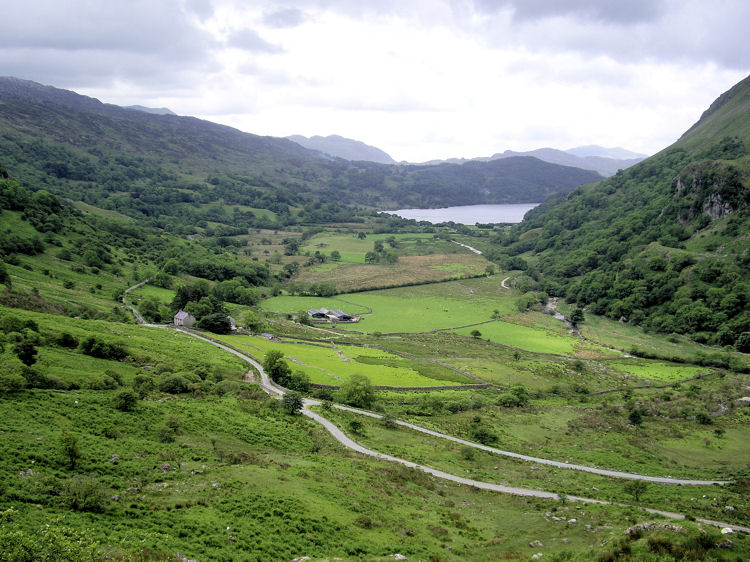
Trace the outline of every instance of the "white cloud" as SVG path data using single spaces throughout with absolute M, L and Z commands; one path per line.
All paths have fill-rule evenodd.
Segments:
M 713 99 L 747 74 L 750 63 L 745 45 L 745 23 L 750 20 L 750 4 L 740 0 L 707 3 L 699 0 L 621 1 L 549 0 L 424 0 L 400 1 L 292 0 L 286 4 L 224 0 L 192 0 L 83 2 L 30 1 L 40 9 L 28 10 L 28 2 L 11 0 L 4 13 L 4 32 L 0 37 L 0 65 L 4 73 L 76 90 L 112 103 L 166 106 L 179 113 L 201 116 L 259 134 L 340 134 L 379 146 L 395 158 L 416 161 L 456 156 L 479 156 L 510 149 L 522 150 L 548 146 L 562 148 L 583 144 L 620 145 L 635 151 L 653 152 L 669 144 L 694 122 Z

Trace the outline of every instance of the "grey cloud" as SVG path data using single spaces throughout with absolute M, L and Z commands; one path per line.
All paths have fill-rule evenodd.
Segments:
M 282 47 L 271 43 L 262 38 L 255 30 L 249 29 L 243 29 L 232 33 L 227 42 L 228 46 L 242 49 L 254 52 L 275 53 L 283 52 Z
M 282 28 L 286 28 L 295 27 L 305 22 L 308 18 L 304 12 L 295 8 L 285 9 L 266 13 L 263 18 L 263 23 L 269 27 Z
M 570 17 L 613 24 L 628 25 L 653 20 L 659 17 L 662 13 L 664 6 L 662 0 L 506 0 L 476 0 L 475 6 L 479 11 L 491 13 L 511 8 L 516 19 L 523 20 L 533 20 L 554 17 Z

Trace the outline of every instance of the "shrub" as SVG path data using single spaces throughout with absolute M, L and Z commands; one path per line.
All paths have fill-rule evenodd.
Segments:
M 96 478 L 85 476 L 75 476 L 64 483 L 61 496 L 63 500 L 72 510 L 99 513 L 105 510 L 107 494 L 107 490 Z
M 298 412 L 302 409 L 304 403 L 301 394 L 295 391 L 291 391 L 284 394 L 282 398 L 282 407 L 288 414 L 292 415 Z
M 180 375 L 171 375 L 161 380 L 158 385 L 158 389 L 162 392 L 173 394 L 183 393 L 188 391 L 188 381 Z
M 127 357 L 127 353 L 122 345 L 115 343 L 108 343 L 94 336 L 90 336 L 81 341 L 79 348 L 81 352 L 87 355 L 98 358 L 116 360 L 123 360 Z
M 135 392 L 128 390 L 122 390 L 115 395 L 113 402 L 113 406 L 118 410 L 127 412 L 132 411 L 136 408 L 139 398 Z

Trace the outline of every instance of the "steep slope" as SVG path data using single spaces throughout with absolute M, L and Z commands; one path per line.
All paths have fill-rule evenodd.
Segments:
M 366 161 L 384 164 L 394 164 L 396 163 L 390 155 L 378 148 L 359 141 L 342 137 L 338 135 L 305 137 L 300 135 L 293 135 L 286 138 L 295 142 L 306 148 L 351 161 Z
M 567 196 L 551 199 L 530 212 L 524 222 L 498 241 L 496 258 L 524 266 L 517 256 L 530 258 L 537 264 L 529 270 L 544 290 L 586 307 L 588 311 L 639 324 L 648 329 L 689 334 L 698 341 L 734 346 L 743 351 L 750 351 L 750 243 L 747 237 L 750 227 L 750 76 L 721 96 L 691 129 L 675 144 L 647 160 L 604 181 L 578 189 Z

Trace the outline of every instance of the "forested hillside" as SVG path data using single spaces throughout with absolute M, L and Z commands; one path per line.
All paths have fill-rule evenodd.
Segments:
M 527 215 L 527 220 L 496 240 L 495 257 L 524 269 L 549 294 L 562 296 L 594 313 L 639 325 L 649 330 L 689 334 L 694 340 L 719 345 L 733 345 L 741 351 L 750 351 L 750 243 L 747 238 L 750 227 L 750 76 L 721 96 L 675 144 L 647 160 L 608 179 L 545 202 Z
M 357 212 L 409 206 L 438 206 L 479 203 L 538 202 L 550 193 L 563 192 L 599 178 L 595 173 L 541 162 L 537 159 L 434 167 L 404 167 L 328 158 L 285 139 L 257 136 L 195 118 L 152 114 L 109 105 L 75 93 L 13 78 L 0 78 L 0 161 L 31 190 L 44 189 L 52 193 L 127 215 L 171 232 L 189 234 L 212 223 L 223 224 L 230 233 L 259 228 L 350 219 Z

